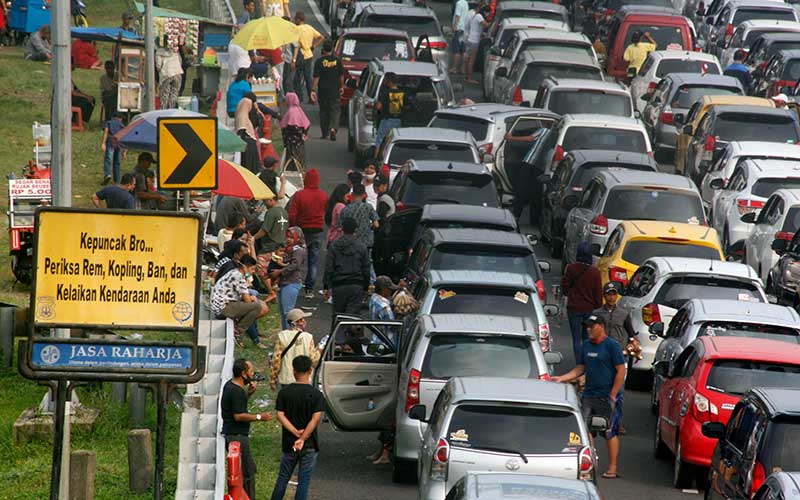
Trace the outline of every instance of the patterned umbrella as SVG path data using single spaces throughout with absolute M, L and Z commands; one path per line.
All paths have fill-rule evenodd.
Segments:
M 246 199 L 271 199 L 275 196 L 269 188 L 253 173 L 249 170 L 226 160 L 218 159 L 218 188 L 212 192 L 220 195 L 229 196 Z
M 157 126 L 158 118 L 167 117 L 204 117 L 204 114 L 176 108 L 152 111 L 139 114 L 134 117 L 130 124 L 113 136 L 113 142 L 124 149 L 157 152 Z M 246 144 L 235 134 L 218 121 L 218 132 L 217 137 L 219 153 L 225 153 L 240 152 L 245 150 Z

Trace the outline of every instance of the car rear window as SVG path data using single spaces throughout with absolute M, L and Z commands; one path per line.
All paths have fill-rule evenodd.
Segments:
M 589 44 L 563 41 L 547 41 L 530 39 L 523 42 L 520 51 L 549 52 L 555 52 L 566 55 L 573 54 L 579 57 L 584 56 L 594 59 L 594 53 L 592 48 Z
M 448 440 L 451 447 L 460 448 L 490 450 L 529 455 L 534 454 L 577 454 L 582 446 L 589 443 L 582 443 L 578 415 L 564 410 L 505 405 L 501 406 L 475 405 L 464 404 L 459 406 L 454 410 L 448 430 Z
M 709 86 L 683 85 L 678 90 L 673 100 L 672 108 L 689 108 L 698 100 L 707 95 L 743 95 L 742 90 L 738 88 Z
M 548 104 L 548 108 L 552 111 L 561 115 L 577 113 L 582 113 L 590 109 L 595 113 L 628 117 L 632 114 L 630 97 L 626 94 L 618 94 L 592 90 L 565 90 L 559 91 L 555 88 Z
M 704 322 L 698 332 L 698 336 L 729 336 L 753 338 L 777 340 L 796 344 L 800 343 L 800 333 L 797 329 L 785 327 L 777 325 L 740 323 L 736 322 L 725 322 L 718 321 L 714 322 Z
M 577 149 L 594 149 L 643 153 L 648 153 L 648 148 L 643 131 L 601 127 L 581 126 L 572 126 L 567 129 L 562 142 L 563 149 L 568 152 Z
M 737 26 L 742 23 L 749 20 L 776 20 L 795 21 L 797 19 L 793 10 L 777 9 L 751 8 L 739 8 L 736 12 L 731 23 L 733 26 Z
M 570 186 L 575 188 L 580 187 L 577 191 L 581 191 L 596 174 L 601 170 L 605 170 L 611 168 L 636 170 L 639 171 L 656 171 L 651 165 L 619 163 L 593 162 L 582 164 L 577 168 L 570 182 Z
M 705 222 L 705 217 L 701 199 L 695 193 L 683 191 L 651 189 L 631 189 L 620 187 L 610 191 L 606 200 L 603 214 L 610 219 L 621 220 L 655 220 L 668 222 L 695 223 Z
M 402 165 L 407 161 L 413 159 L 419 161 L 435 160 L 474 163 L 476 160 L 473 150 L 468 144 L 452 144 L 429 142 L 431 143 L 412 143 L 398 142 L 393 144 L 389 156 L 389 165 Z
M 546 64 L 532 63 L 527 66 L 519 84 L 524 89 L 537 91 L 545 77 L 550 77 L 572 79 L 584 79 L 602 81 L 602 75 L 600 69 L 595 67 L 581 66 L 563 64 Z
M 538 19 L 542 19 L 563 22 L 565 21 L 561 13 L 549 11 L 540 11 L 528 9 L 506 9 L 502 10 L 502 18 L 504 19 L 515 17 L 517 18 Z
M 790 471 L 796 471 L 800 470 L 800 455 L 797 451 L 800 447 L 800 420 L 788 417 L 782 417 L 781 421 L 771 423 L 767 441 L 762 447 L 769 458 L 769 464 L 770 470 L 778 466 L 781 470 Z
M 421 16 L 380 15 L 369 15 L 365 20 L 361 26 L 366 27 L 373 27 L 395 29 L 402 31 L 406 31 L 411 37 L 417 37 L 426 34 L 431 37 L 441 37 L 441 32 L 438 24 L 433 17 Z
M 408 41 L 404 39 L 398 39 L 371 37 L 354 37 L 343 40 L 341 54 L 344 61 L 370 61 L 374 59 L 385 60 L 407 60 L 411 58 Z
M 795 365 L 771 363 L 754 360 L 717 360 L 712 366 L 706 381 L 706 388 L 713 391 L 730 394 L 742 395 L 749 389 L 753 387 L 800 387 L 800 365 Z
M 740 300 L 752 302 L 764 302 L 757 286 L 751 282 L 717 277 L 697 277 L 683 276 L 668 279 L 659 290 L 653 302 L 677 309 L 681 307 L 689 300 L 694 298 L 703 299 L 717 299 Z
M 476 141 L 480 142 L 486 140 L 489 128 L 489 122 L 481 118 L 444 113 L 435 115 L 429 126 L 434 127 L 470 132 Z
M 671 59 L 665 59 L 661 61 L 656 70 L 656 76 L 660 78 L 671 73 L 700 73 L 717 75 L 720 74 L 718 66 L 707 61 Z
M 415 172 L 409 176 L 407 187 L 402 195 L 402 200 L 407 204 L 415 206 L 423 206 L 427 204 L 437 204 L 446 203 L 498 207 L 498 203 L 495 185 L 490 175 L 472 175 L 460 173 L 430 172 Z
M 430 314 L 473 314 L 488 313 L 506 316 L 531 318 L 536 321 L 536 313 L 530 290 L 486 288 L 478 286 L 469 287 L 445 287 L 439 288 L 434 299 Z
M 718 250 L 710 247 L 686 243 L 681 243 L 674 241 L 648 240 L 631 240 L 625 246 L 622 256 L 623 260 L 635 265 L 639 265 L 646 260 L 654 256 L 669 257 L 681 257 L 698 258 L 714 260 L 720 260 L 720 254 Z
M 797 232 L 800 227 L 800 207 L 794 206 L 796 207 L 791 207 L 788 211 L 781 230 L 788 232 L 793 233 Z
M 626 5 L 640 5 L 662 7 L 673 9 L 673 6 L 670 0 L 608 0 L 606 3 L 607 8 L 614 10 L 618 10 L 622 7 Z
M 674 26 L 635 25 L 631 25 L 628 29 L 629 38 L 632 33 L 637 30 L 643 33 L 649 32 L 652 37 L 656 42 L 658 50 L 665 50 L 680 47 L 688 50 L 691 47 L 684 47 L 683 42 L 683 36 L 682 32 L 683 28 Z
M 722 113 L 714 123 L 714 135 L 724 141 L 760 141 L 794 143 L 798 142 L 797 124 L 790 116 L 780 116 L 755 113 Z
M 766 198 L 772 195 L 777 189 L 791 189 L 800 188 L 800 178 L 761 178 L 756 181 L 753 186 L 751 191 L 753 195 Z
M 520 336 L 516 337 L 504 336 L 487 336 L 464 334 L 436 334 L 431 337 L 423 362 L 421 373 L 423 378 L 444 379 L 459 376 L 482 376 L 524 378 L 538 377 L 539 371 L 533 351 L 531 338 Z
M 422 223 L 425 228 L 436 229 L 459 228 L 489 229 L 510 232 L 515 232 L 517 227 L 505 224 L 480 222 L 454 221 L 426 221 Z
M 800 60 L 795 59 L 788 62 L 785 66 L 783 71 L 782 80 L 787 80 L 792 82 L 796 82 L 800 77 Z
M 430 270 L 478 270 L 483 269 L 498 272 L 524 273 L 534 277 L 539 275 L 536 262 L 530 251 L 520 249 L 462 244 L 458 245 L 452 244 L 443 244 L 437 246 L 430 256 Z

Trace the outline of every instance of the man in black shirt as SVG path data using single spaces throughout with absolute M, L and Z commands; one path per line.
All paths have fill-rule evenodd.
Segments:
M 383 84 L 379 94 L 378 100 L 375 104 L 375 113 L 378 123 L 375 140 L 375 152 L 376 158 L 382 142 L 389 130 L 402 126 L 402 119 L 404 111 L 408 104 L 406 92 L 397 85 L 397 75 L 391 72 L 385 73 Z
M 318 102 L 320 109 L 320 122 L 322 134 L 322 138 L 329 137 L 331 141 L 335 141 L 341 107 L 340 99 L 341 91 L 341 78 L 343 74 L 343 67 L 341 62 L 333 53 L 333 44 L 332 40 L 326 40 L 322 46 L 322 56 L 314 64 L 311 99 Z
M 307 500 L 311 476 L 319 448 L 319 443 L 316 430 L 325 407 L 324 399 L 320 391 L 311 385 L 312 361 L 308 356 L 300 355 L 292 360 L 295 383 L 283 387 L 277 396 L 276 407 L 278 418 L 283 427 L 282 438 L 282 453 L 277 480 L 270 500 L 282 500 L 289 480 L 295 468 L 299 463 L 298 483 L 294 500 Z
M 226 449 L 230 442 L 235 441 L 240 442 L 240 447 L 243 481 L 244 488 L 251 500 L 255 500 L 255 480 L 256 466 L 251 453 L 249 439 L 250 421 L 271 421 L 272 415 L 268 412 L 253 414 L 248 413 L 248 398 L 256 391 L 256 384 L 253 380 L 255 373 L 253 363 L 243 358 L 235 360 L 233 367 L 233 378 L 226 383 L 223 389 L 221 401 L 221 412 L 223 421 L 222 433 L 225 437 Z

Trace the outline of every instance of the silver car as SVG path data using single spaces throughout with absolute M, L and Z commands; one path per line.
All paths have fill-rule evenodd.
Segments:
M 752 500 L 771 500 L 776 499 L 787 500 L 796 497 L 800 494 L 800 473 L 796 472 L 786 472 L 778 471 L 771 474 L 755 494 Z
M 478 146 L 470 132 L 443 128 L 419 127 L 402 127 L 389 130 L 380 148 L 378 158 L 382 165 L 388 165 L 394 172 L 409 160 L 413 159 L 419 161 L 433 160 L 472 163 L 491 162 L 492 158 L 490 154 L 484 154 L 479 151 Z
M 522 495 L 529 495 L 524 498 L 543 500 L 569 499 L 574 500 L 603 500 L 599 491 L 593 482 L 516 472 L 467 472 L 451 489 L 445 500 L 519 500 Z
M 743 253 L 743 261 L 756 271 L 768 290 L 773 290 L 774 281 L 772 277 L 773 269 L 778 262 L 779 256 L 773 249 L 773 242 L 777 239 L 786 241 L 786 247 L 791 242 L 795 234 L 800 228 L 800 189 L 779 189 L 770 196 L 758 217 L 748 216 L 754 219 L 752 231 L 749 236 L 745 239 Z
M 412 39 L 413 43 L 416 47 L 421 36 L 427 36 L 429 46 L 422 49 L 430 49 L 433 61 L 441 64 L 446 68 L 449 64 L 449 55 L 447 49 L 448 44 L 444 37 L 439 21 L 434 11 L 426 7 L 416 7 L 401 5 L 393 3 L 372 3 L 365 8 L 358 17 L 357 27 L 376 27 L 396 29 L 407 32 Z
M 444 500 L 455 484 L 469 472 L 506 471 L 537 474 L 576 480 L 594 481 L 596 466 L 596 457 L 574 388 L 570 384 L 478 376 L 453 378 L 444 386 L 429 414 L 427 405 L 417 405 L 411 408 L 411 416 L 430 423 L 423 435 L 419 459 L 419 500 Z M 592 431 L 603 430 L 605 419 L 592 419 L 597 421 Z
M 637 74 L 632 80 L 630 88 L 637 110 L 643 111 L 647 103 L 643 96 L 651 94 L 662 77 L 674 72 L 695 73 L 705 76 L 722 74 L 722 68 L 716 57 L 705 53 L 690 51 L 668 50 L 658 50 L 650 53 Z
M 782 2 L 758 0 L 732 0 L 726 4 L 714 19 L 706 40 L 706 51 L 719 57 L 734 35 L 734 28 L 743 22 L 756 19 L 763 20 L 800 21 L 798 15 L 793 6 Z
M 800 23 L 792 21 L 771 20 L 753 19 L 755 20 L 745 21 L 737 26 L 732 37 L 726 47 L 721 50 L 720 61 L 723 68 L 733 63 L 734 54 L 739 50 L 749 51 L 754 40 L 761 35 L 768 33 L 796 33 L 800 32 Z
M 552 76 L 544 79 L 532 107 L 549 110 L 560 115 L 580 113 L 587 110 L 591 110 L 596 114 L 605 114 L 630 118 L 634 118 L 633 104 L 629 90 L 622 83 L 579 79 L 559 78 Z

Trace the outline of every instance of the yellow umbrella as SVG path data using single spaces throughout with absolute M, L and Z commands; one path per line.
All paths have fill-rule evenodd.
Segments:
M 294 43 L 298 41 L 299 37 L 299 32 L 296 25 L 277 16 L 267 16 L 250 21 L 241 29 L 233 39 L 233 43 L 247 50 L 266 49 L 275 49 L 289 43 Z

